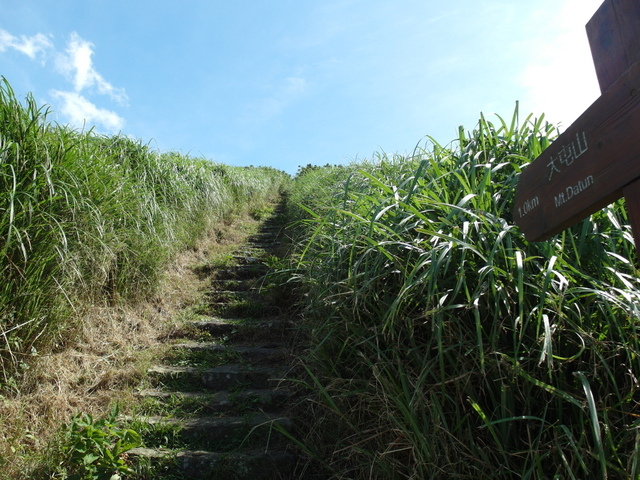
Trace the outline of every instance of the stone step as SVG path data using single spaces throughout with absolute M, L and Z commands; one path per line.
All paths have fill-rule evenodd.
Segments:
M 232 410 L 243 410 L 248 407 L 268 412 L 282 407 L 293 396 L 289 390 L 282 388 L 277 389 L 247 389 L 239 392 L 219 391 L 211 393 L 205 392 L 171 392 L 151 389 L 141 391 L 137 395 L 141 397 L 153 398 L 162 402 L 167 401 L 190 404 L 191 408 L 203 413 L 223 413 Z
M 254 239 L 255 240 L 251 240 L 246 244 L 250 247 L 255 248 L 259 248 L 265 250 L 272 249 L 281 246 L 282 243 L 278 241 L 261 241 Z
M 269 236 L 275 238 L 279 237 L 283 230 L 280 226 L 272 226 L 266 225 L 261 228 L 255 233 L 250 236 L 250 238 L 265 236 Z
M 257 287 L 251 282 L 240 280 L 231 280 L 220 279 L 211 281 L 211 286 L 214 291 L 219 291 L 239 292 L 251 290 L 257 290 Z
M 261 248 L 251 248 L 243 244 L 243 246 L 234 251 L 234 255 L 240 257 L 250 257 L 261 258 L 265 254 Z
M 262 345 L 223 345 L 217 342 L 185 342 L 173 344 L 171 348 L 188 350 L 216 354 L 228 354 L 231 356 L 236 356 L 244 360 L 254 362 L 267 362 L 271 363 L 284 359 L 285 354 L 284 350 L 274 343 L 269 343 Z
M 207 300 L 212 303 L 224 303 L 246 301 L 254 298 L 259 299 L 259 294 L 257 289 L 249 290 L 251 289 L 239 290 L 230 290 L 216 289 L 206 293 Z
M 271 233 L 266 233 L 264 234 L 259 234 L 251 236 L 248 240 L 248 245 L 253 247 L 262 249 L 266 249 L 268 245 L 279 243 L 278 239 L 278 235 Z
M 248 288 L 244 290 L 227 290 L 219 289 L 208 292 L 204 295 L 208 303 L 209 304 L 248 304 L 252 303 L 270 305 L 270 300 L 267 292 L 263 291 L 256 287 L 257 288 Z
M 209 311 L 217 315 L 231 318 L 246 317 L 251 317 L 256 320 L 275 316 L 279 314 L 283 313 L 283 308 L 268 301 L 263 301 L 251 298 L 245 300 L 235 301 L 218 301 L 208 302 Z
M 172 389 L 178 386 L 182 389 L 200 390 L 204 389 L 213 390 L 226 390 L 236 388 L 240 386 L 255 389 L 275 388 L 284 378 L 287 369 L 282 367 L 268 367 L 264 366 L 251 367 L 235 364 L 229 364 L 211 368 L 182 367 L 174 366 L 153 366 L 148 371 L 150 376 Z
M 228 268 L 219 270 L 216 274 L 216 279 L 221 279 L 234 280 L 232 279 L 246 280 L 260 278 L 264 276 L 269 272 L 269 268 L 265 265 L 261 264 L 255 265 L 238 265 Z
M 176 452 L 162 449 L 136 448 L 128 453 L 133 456 L 149 458 L 152 462 L 164 462 L 163 459 L 170 458 L 174 459 L 175 469 L 181 474 L 181 478 L 187 478 L 195 480 L 268 480 L 291 479 L 294 471 L 296 460 L 296 456 L 283 450 L 269 451 L 260 450 L 226 453 L 220 453 L 205 451 L 180 451 Z
M 282 430 L 287 431 L 292 431 L 292 423 L 289 418 L 278 415 L 262 413 L 253 413 L 248 415 L 238 416 L 212 417 L 198 417 L 182 418 L 155 416 L 139 417 L 125 417 L 121 419 L 126 422 L 133 422 L 138 429 L 142 430 L 144 443 L 152 443 L 154 434 L 150 433 L 150 439 L 145 439 L 144 427 L 140 429 L 140 425 L 148 425 L 151 433 L 156 429 L 163 432 L 174 430 L 181 443 L 209 450 L 220 451 L 228 451 L 250 445 L 254 447 L 258 445 L 266 446 L 273 445 L 283 440 Z
M 230 334 L 242 328 L 247 324 L 252 323 L 252 321 L 224 319 L 213 317 L 209 319 L 185 322 L 188 330 L 190 327 L 194 329 L 204 331 L 213 336 L 222 336 Z
M 239 265 L 262 265 L 262 259 L 258 258 L 254 256 L 244 255 L 234 255 L 234 257 L 233 257 Z
M 266 332 L 276 330 L 283 330 L 291 327 L 292 325 L 290 321 L 280 317 L 276 317 L 255 319 L 225 319 L 213 317 L 206 320 L 202 320 L 187 322 L 187 326 L 193 328 L 207 332 L 213 336 L 222 336 L 231 334 L 240 330 L 262 330 Z
M 277 224 L 271 223 L 268 221 L 264 223 L 263 223 L 259 229 L 258 231 L 260 232 L 269 231 L 275 231 L 279 232 L 283 230 L 283 226 Z

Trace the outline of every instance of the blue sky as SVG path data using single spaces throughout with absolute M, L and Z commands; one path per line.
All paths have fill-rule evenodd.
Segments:
M 30 91 L 39 103 L 51 105 L 53 120 L 80 128 L 87 124 L 102 133 L 130 135 L 162 151 L 175 151 L 232 165 L 268 165 L 294 174 L 299 166 L 345 163 L 357 158 L 370 158 L 375 152 L 408 153 L 428 135 L 445 145 L 455 138 L 459 125 L 472 130 L 480 114 L 511 117 L 517 99 L 523 114 L 546 114 L 549 121 L 567 126 L 598 97 L 599 91 L 584 27 L 603 0 L 179 0 L 99 0 L 79 1 L 3 0 L 0 4 L 0 69 L 21 99 Z

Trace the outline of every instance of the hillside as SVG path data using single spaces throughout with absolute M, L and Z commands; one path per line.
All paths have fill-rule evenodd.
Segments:
M 617 202 L 546 242 L 528 243 L 512 219 L 515 184 L 522 170 L 555 140 L 557 129 L 540 117 L 521 118 L 517 107 L 511 119 L 481 117 L 472 132 L 460 127 L 458 138 L 445 146 L 428 137 L 411 155 L 385 155 L 344 165 L 304 166 L 294 178 L 274 169 L 232 167 L 175 153 L 161 153 L 127 137 L 76 131 L 48 122 L 48 113 L 29 97 L 21 104 L 5 81 L 0 90 L 0 233 L 2 237 L 0 424 L 0 478 L 109 478 L 116 470 L 125 478 L 182 478 L 172 460 L 198 458 L 209 466 L 197 471 L 201 478 L 240 478 L 246 446 L 261 448 L 253 464 L 270 466 L 252 476 L 295 478 L 368 479 L 442 479 L 459 478 L 526 479 L 639 478 L 638 396 L 640 355 L 637 332 L 640 298 L 635 248 L 624 204 Z M 203 444 L 188 439 L 189 428 L 206 438 L 226 428 L 224 418 L 243 423 L 244 433 Z M 279 200 L 277 242 L 254 242 Z M 214 385 L 200 382 L 224 371 L 232 384 Z M 209 430 L 200 431 L 195 415 L 207 416 Z M 233 409 L 220 405 L 220 398 L 232 399 Z M 287 388 L 276 392 L 271 387 L 275 379 Z

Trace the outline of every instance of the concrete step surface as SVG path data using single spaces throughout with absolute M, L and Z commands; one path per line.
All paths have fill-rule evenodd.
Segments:
M 250 362 L 259 362 L 263 365 L 266 361 L 271 364 L 280 360 L 284 360 L 286 353 L 284 349 L 277 344 L 273 343 L 250 345 L 228 345 L 217 342 L 184 342 L 172 345 L 172 349 L 181 349 L 216 354 L 227 354 L 231 357 L 235 357 Z
M 233 259 L 236 264 L 226 268 L 199 268 L 199 274 L 209 279 L 211 288 L 203 312 L 212 316 L 187 323 L 167 340 L 178 341 L 170 346 L 176 355 L 166 357 L 167 361 L 174 360 L 178 365 L 157 365 L 147 369 L 152 386 L 136 394 L 142 399 L 147 399 L 144 412 L 172 412 L 165 415 L 141 415 L 125 419 L 141 426 L 146 445 L 128 452 L 131 458 L 145 459 L 158 468 L 154 478 L 174 478 L 232 480 L 263 480 L 293 479 L 297 458 L 291 438 L 294 423 L 287 415 L 287 404 L 292 400 L 291 385 L 286 378 L 292 363 L 288 349 L 295 326 L 288 315 L 283 315 L 286 306 L 276 305 L 261 281 L 269 271 L 262 259 L 271 254 L 268 250 L 280 247 L 281 225 L 265 222 L 258 232 L 237 249 Z
M 236 387 L 241 387 L 257 389 L 274 388 L 283 380 L 288 369 L 281 367 L 258 366 L 254 367 L 238 364 L 227 364 L 216 367 L 210 368 L 171 366 L 153 366 L 148 371 L 150 376 L 157 379 L 161 382 L 181 383 L 198 388 L 213 390 L 226 390 Z
M 169 458 L 175 465 L 175 469 L 180 471 L 184 478 L 196 480 L 236 480 L 243 479 L 266 480 L 291 480 L 295 465 L 296 459 L 295 455 L 283 449 L 268 450 L 258 449 L 227 453 L 193 450 L 173 451 L 169 450 L 146 448 L 138 448 L 128 452 L 133 456 L 146 458 L 156 462 Z
M 154 389 L 148 389 L 138 392 L 137 396 L 151 398 L 167 402 L 188 402 L 199 411 L 213 413 L 222 413 L 230 411 L 243 411 L 248 408 L 268 412 L 282 408 L 293 395 L 287 388 L 277 388 L 275 389 L 244 389 L 237 392 L 226 390 L 211 392 L 191 392 L 169 391 Z

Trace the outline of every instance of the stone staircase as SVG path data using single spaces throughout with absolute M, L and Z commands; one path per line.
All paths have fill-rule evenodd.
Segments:
M 164 363 L 148 369 L 153 387 L 140 393 L 142 403 L 150 406 L 147 413 L 127 419 L 142 434 L 145 447 L 132 450 L 129 454 L 152 471 L 154 479 L 292 479 L 296 463 L 296 455 L 289 438 L 293 431 L 292 420 L 286 416 L 286 406 L 291 397 L 285 378 L 290 369 L 292 334 L 295 323 L 282 299 L 263 283 L 268 270 L 262 259 L 278 251 L 280 228 L 276 223 L 277 212 L 237 251 L 231 266 L 210 272 L 211 286 L 201 320 L 188 322 L 171 340 L 170 352 Z

